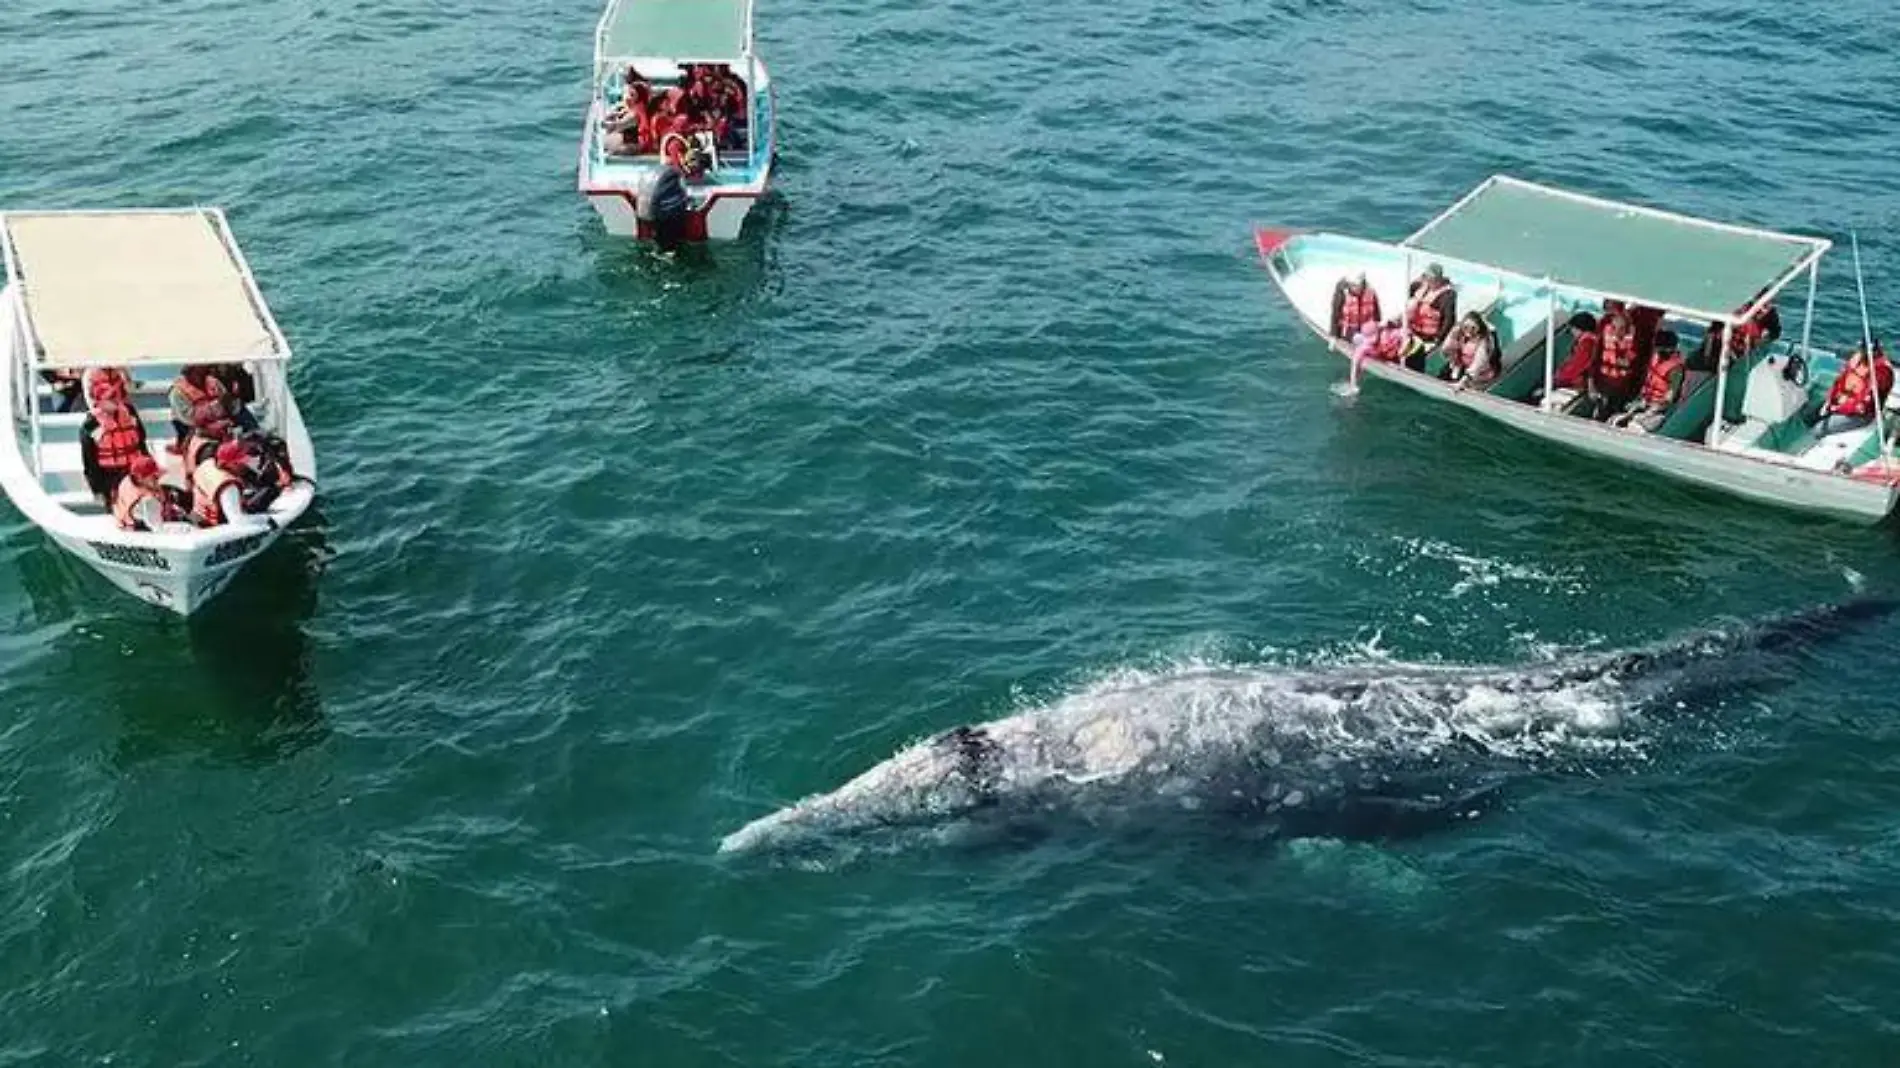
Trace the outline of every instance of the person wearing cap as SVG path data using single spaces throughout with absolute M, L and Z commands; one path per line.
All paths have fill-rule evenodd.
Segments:
M 1662 426 L 1670 409 L 1681 399 L 1686 373 L 1685 359 L 1678 350 L 1678 337 L 1672 330 L 1660 329 L 1653 337 L 1654 350 L 1635 404 L 1626 411 L 1610 420 L 1611 425 L 1652 433 Z
M 251 516 L 246 511 L 244 502 L 247 484 L 251 479 L 254 468 L 252 450 L 241 440 L 229 439 L 219 444 L 213 456 L 196 467 L 192 476 L 192 517 L 199 526 L 208 527 L 237 522 Z
M 1382 315 L 1377 293 L 1370 286 L 1365 272 L 1361 271 L 1354 276 L 1343 277 L 1336 285 L 1333 299 L 1331 321 L 1331 335 L 1334 339 L 1349 342 L 1355 340 L 1364 324 L 1378 322 Z
M 111 502 L 112 515 L 122 530 L 154 532 L 183 520 L 184 514 L 162 485 L 160 464 L 148 454 L 142 454 L 135 459 L 114 491 Z
M 1440 265 L 1431 262 L 1422 275 L 1409 286 L 1405 324 L 1411 337 L 1401 361 L 1410 369 L 1423 371 L 1425 358 L 1441 345 L 1457 318 L 1456 292 Z

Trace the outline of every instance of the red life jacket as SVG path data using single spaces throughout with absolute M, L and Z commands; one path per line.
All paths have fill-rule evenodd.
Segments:
M 1583 331 L 1576 334 L 1570 354 L 1566 361 L 1555 373 L 1553 385 L 1557 388 L 1575 388 L 1584 384 L 1595 371 L 1600 344 L 1598 335 L 1593 331 Z
M 143 428 L 136 413 L 122 404 L 107 402 L 101 404 L 96 413 L 98 424 L 94 436 L 97 447 L 97 462 L 100 468 L 110 471 L 125 471 L 144 448 Z
M 1355 337 L 1362 326 L 1379 318 L 1380 310 L 1377 294 L 1368 284 L 1358 294 L 1348 289 L 1343 293 L 1340 314 L 1340 337 L 1349 339 Z
M 1876 356 L 1877 364 L 1864 356 L 1852 360 L 1842 372 L 1834 391 L 1834 399 L 1830 407 L 1833 412 L 1852 417 L 1867 418 L 1872 416 L 1874 404 L 1874 380 L 1878 379 L 1879 391 L 1883 396 L 1890 390 L 1893 377 L 1891 367 L 1883 353 Z
M 175 385 L 185 397 L 190 410 L 192 426 L 202 430 L 215 431 L 220 437 L 231 423 L 229 408 L 225 400 L 226 392 L 222 383 L 214 377 L 206 376 L 204 388 L 196 387 L 188 378 L 181 376 Z
M 230 485 L 242 485 L 241 479 L 220 467 L 214 461 L 206 461 L 197 467 L 192 476 L 193 500 L 193 515 L 203 526 L 217 526 L 225 521 L 218 499 L 223 489 Z
M 1483 334 L 1474 334 L 1451 348 L 1448 352 L 1449 361 L 1454 366 L 1470 372 L 1487 342 Z
M 129 531 L 140 530 L 143 526 L 136 513 L 143 499 L 150 498 L 159 502 L 162 522 L 174 521 L 180 518 L 180 513 L 167 496 L 159 489 L 141 485 L 132 478 L 128 477 L 121 480 L 114 493 L 112 504 L 112 513 L 120 528 Z
M 1653 407 L 1665 407 L 1677 400 L 1672 376 L 1683 367 L 1685 362 L 1680 353 L 1671 352 L 1667 354 L 1659 353 L 1649 366 L 1641 394 L 1644 403 Z
M 1442 285 L 1422 290 L 1413 298 L 1410 311 L 1409 324 L 1413 335 L 1429 339 L 1441 338 L 1444 325 L 1443 318 L 1436 300 L 1450 286 Z
M 1603 325 L 1600 338 L 1599 364 L 1602 376 L 1611 381 L 1620 383 L 1628 380 L 1634 373 L 1637 361 L 1636 342 L 1633 330 L 1626 321 L 1612 321 Z

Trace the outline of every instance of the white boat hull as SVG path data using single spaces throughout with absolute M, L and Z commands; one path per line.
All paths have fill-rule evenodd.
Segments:
M 269 549 L 307 510 L 315 498 L 315 459 L 307 429 L 283 378 L 281 364 L 257 368 L 260 398 L 268 398 L 269 427 L 284 438 L 300 480 L 280 496 L 260 523 L 157 533 L 123 531 L 82 492 L 70 488 L 71 470 L 36 474 L 26 458 L 35 447 L 27 422 L 28 405 L 38 404 L 36 376 L 25 368 L 18 302 L 12 289 L 0 289 L 0 406 L 11 424 L 0 438 L 0 484 L 15 507 L 59 545 L 123 591 L 147 603 L 187 617 L 225 590 L 248 564 Z M 152 452 L 173 484 L 185 484 L 177 459 L 156 448 Z M 153 443 L 170 439 L 170 425 L 154 425 L 147 415 L 147 435 Z M 57 494 L 45 483 L 66 478 Z M 42 458 L 59 445 L 40 445 Z
M 1362 374 L 1471 411 L 1519 431 L 1579 451 L 1757 502 L 1866 523 L 1883 521 L 1900 502 L 1900 485 L 1802 466 L 1795 457 L 1754 450 L 1728 450 L 1651 434 L 1637 433 L 1477 390 L 1462 390 L 1434 376 L 1391 363 L 1368 359 L 1361 364 Z M 1330 337 L 1330 288 L 1340 275 L 1335 271 L 1318 287 L 1314 278 L 1291 280 L 1286 258 L 1278 254 L 1280 246 L 1262 239 L 1261 252 L 1270 276 L 1304 322 L 1349 369 L 1352 361 L 1346 346 Z M 1403 271 L 1395 261 L 1403 251 L 1372 242 L 1318 235 L 1341 246 L 1364 246 L 1368 258 L 1353 269 L 1365 269 L 1386 309 L 1403 308 Z

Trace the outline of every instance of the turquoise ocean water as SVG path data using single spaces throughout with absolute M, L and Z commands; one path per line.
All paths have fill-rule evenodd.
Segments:
M 0 6 L 0 206 L 223 204 L 302 360 L 293 379 L 324 464 L 321 514 L 190 625 L 143 610 L 0 508 L 0 1065 L 1876 1065 L 1896 1062 L 1900 860 L 1892 623 L 1794 660 L 1781 683 L 1684 717 L 1633 720 L 1607 746 L 1553 734 L 1484 819 L 1402 844 L 1062 834 L 1018 850 L 927 849 L 826 867 L 717 857 L 720 836 L 936 730 L 1098 692 L 1108 679 L 1375 657 L 1484 663 L 1619 646 L 1900 585 L 1894 534 L 1775 514 L 1552 452 L 1390 388 L 1336 401 L 1337 372 L 1270 291 L 1249 248 L 1254 221 L 1399 237 L 1495 170 L 1864 244 L 1878 323 L 1900 308 L 1900 233 L 1885 173 L 1894 150 L 1892 13 L 1882 4 L 1431 2 L 764 3 L 759 42 L 780 86 L 781 200 L 738 245 L 673 263 L 603 237 L 573 183 L 596 5 L 571 1 L 12 0 Z M 1859 329 L 1846 257 L 1825 269 L 1817 341 L 1841 345 Z

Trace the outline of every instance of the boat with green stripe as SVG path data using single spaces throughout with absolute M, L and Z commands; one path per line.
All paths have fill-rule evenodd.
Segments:
M 1470 388 L 1439 377 L 1447 357 L 1434 351 L 1420 369 L 1374 359 L 1359 361 L 1353 372 L 1393 383 L 1560 445 L 1757 502 L 1863 522 L 1878 522 L 1892 513 L 1900 496 L 1900 467 L 1892 456 L 1896 414 L 1889 395 L 1865 428 L 1821 436 L 1812 426 L 1845 362 L 1841 356 L 1811 347 L 1813 307 L 1820 263 L 1833 245 L 1826 239 L 1748 228 L 1580 194 L 1499 175 L 1488 179 L 1413 235 L 1393 244 L 1334 234 L 1257 229 L 1255 243 L 1269 274 L 1304 322 L 1350 363 L 1353 346 L 1332 334 L 1334 289 L 1343 279 L 1365 275 L 1388 318 L 1405 308 L 1410 280 L 1435 263 L 1456 288 L 1458 316 L 1479 312 L 1497 340 L 1496 377 Z M 1578 312 L 1601 313 L 1607 300 L 1647 309 L 1690 350 L 1713 328 L 1735 332 L 1803 280 L 1806 304 L 1797 334 L 1754 347 L 1685 376 L 1676 399 L 1653 429 L 1615 426 L 1576 414 L 1578 397 L 1555 383 L 1576 336 L 1569 323 Z

